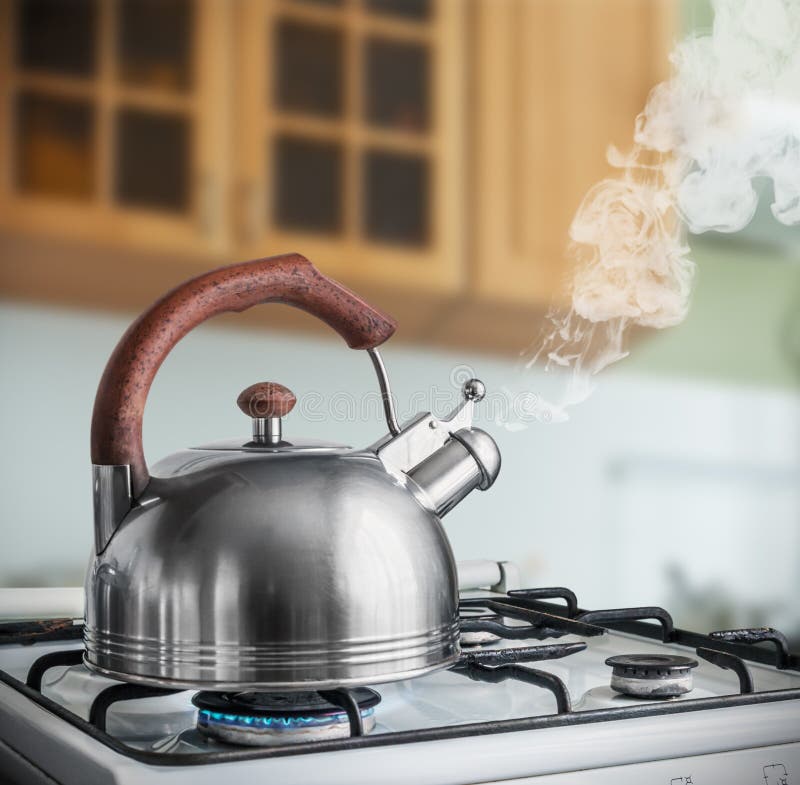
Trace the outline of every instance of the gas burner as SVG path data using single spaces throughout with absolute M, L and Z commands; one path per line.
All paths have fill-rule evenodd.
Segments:
M 611 688 L 622 694 L 646 698 L 667 698 L 676 697 L 690 692 L 693 688 L 692 671 L 699 663 L 695 660 L 687 657 L 674 655 L 634 654 L 610 657 L 605 661 L 606 665 L 612 666 Z
M 349 719 L 345 710 L 333 704 L 317 692 L 303 692 L 280 694 L 253 692 L 229 693 L 199 692 L 191 700 L 198 709 L 197 728 L 207 737 L 233 744 L 252 746 L 270 746 L 349 737 L 350 733 Z M 349 690 L 360 710 L 364 733 L 369 733 L 375 726 L 374 708 L 380 701 L 380 695 L 367 687 Z

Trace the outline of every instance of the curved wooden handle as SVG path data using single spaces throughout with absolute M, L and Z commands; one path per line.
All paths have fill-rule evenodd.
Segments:
M 149 475 L 142 447 L 142 418 L 149 389 L 160 365 L 177 342 L 199 324 L 220 313 L 230 311 L 240 312 L 260 303 L 277 302 L 295 306 L 321 319 L 340 334 L 352 349 L 372 349 L 390 338 L 396 327 L 394 320 L 370 306 L 349 290 L 323 275 L 305 258 L 298 254 L 288 254 L 223 267 L 201 275 L 180 285 L 159 299 L 132 324 L 123 336 L 108 361 L 96 394 L 91 431 L 91 454 L 93 463 L 101 465 L 130 465 L 133 496 L 137 498 L 149 483 Z
M 280 384 L 273 382 L 264 382 L 254 384 L 245 389 L 237 398 L 237 404 L 242 412 L 252 418 L 281 418 L 285 416 L 292 410 L 296 403 L 296 397 L 292 391 Z

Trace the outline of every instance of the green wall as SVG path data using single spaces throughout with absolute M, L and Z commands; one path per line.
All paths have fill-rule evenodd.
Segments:
M 737 383 L 800 388 L 800 254 L 704 238 L 693 238 L 692 245 L 697 266 L 695 287 L 688 317 L 682 325 L 661 331 L 651 331 L 633 346 L 631 354 L 622 364 L 626 370 L 712 378 Z
M 651 331 L 632 348 L 632 353 L 620 366 L 628 370 L 717 379 L 737 383 L 800 389 L 800 227 L 786 227 L 778 223 L 770 213 L 771 187 L 768 182 L 756 182 L 755 186 L 763 195 L 752 223 L 743 231 L 731 236 L 710 234 L 689 238 L 697 268 L 695 288 L 688 318 L 681 326 L 661 331 Z M 710 0 L 681 0 L 682 27 L 686 33 L 710 31 L 713 19 Z

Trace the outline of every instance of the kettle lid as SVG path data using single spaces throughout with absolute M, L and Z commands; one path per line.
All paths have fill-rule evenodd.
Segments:
M 205 450 L 226 450 L 264 452 L 296 452 L 303 451 L 326 452 L 339 452 L 350 448 L 346 445 L 323 441 L 298 438 L 290 440 L 284 439 L 282 422 L 282 418 L 290 413 L 296 404 L 296 397 L 290 389 L 276 382 L 259 382 L 248 387 L 239 394 L 237 404 L 242 412 L 252 419 L 252 435 L 250 439 L 235 438 L 219 441 L 194 448 Z

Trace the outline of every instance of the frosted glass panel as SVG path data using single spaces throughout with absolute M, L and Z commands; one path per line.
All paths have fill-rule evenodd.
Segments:
M 275 161 L 274 204 L 274 221 L 282 227 L 331 233 L 340 231 L 342 222 L 343 158 L 341 144 L 313 141 L 284 135 L 276 140 L 274 148 Z
M 162 210 L 181 211 L 189 208 L 190 131 L 188 119 L 180 115 L 157 114 L 139 110 L 125 109 L 118 114 L 116 127 L 117 137 L 116 197 L 121 204 Z
M 282 109 L 329 117 L 341 116 L 343 103 L 343 36 L 341 30 L 285 20 L 278 23 L 275 29 L 275 95 L 277 105 Z
M 16 145 L 15 156 L 17 189 L 22 192 L 46 196 L 88 198 L 93 195 L 95 187 L 95 109 L 90 103 L 79 100 L 56 98 L 31 92 L 24 92 L 18 95 L 16 102 Z
M 430 74 L 429 55 L 427 47 L 413 43 L 404 43 L 379 39 L 370 39 L 366 45 L 365 90 L 365 100 L 367 119 L 373 125 L 408 131 L 423 131 L 428 129 L 430 121 L 429 94 Z
M 194 3 L 189 0 L 123 0 L 118 7 L 118 19 L 117 42 L 120 74 L 122 81 L 139 86 L 170 90 L 187 90 L 192 84 L 192 50 Z
M 366 235 L 372 239 L 402 245 L 423 245 L 428 241 L 429 229 L 428 223 L 429 209 L 429 167 L 427 159 L 421 156 L 371 151 L 364 155 L 364 209 Z
M 79 77 L 90 77 L 96 73 L 98 4 L 92 0 L 25 0 L 18 4 L 17 27 L 17 65 L 24 70 L 44 71 Z

